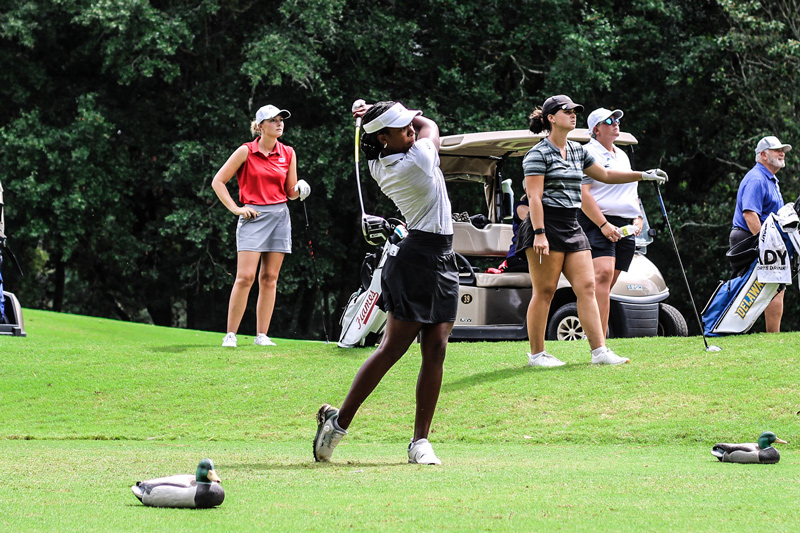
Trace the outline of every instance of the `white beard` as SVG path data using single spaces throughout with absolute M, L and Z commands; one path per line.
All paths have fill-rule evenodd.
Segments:
M 779 159 L 776 157 L 769 155 L 767 155 L 767 160 L 769 164 L 779 169 L 784 168 L 785 164 L 785 160 Z

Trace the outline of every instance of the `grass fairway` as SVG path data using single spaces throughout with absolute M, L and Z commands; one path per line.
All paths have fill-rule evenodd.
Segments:
M 320 530 L 715 531 L 795 530 L 800 512 L 799 398 L 799 334 L 752 335 L 715 340 L 723 352 L 705 353 L 701 338 L 615 339 L 608 344 L 633 362 L 617 367 L 590 366 L 587 343 L 548 343 L 548 350 L 569 364 L 556 370 L 527 368 L 527 343 L 450 344 L 442 394 L 431 437 L 443 467 L 408 465 L 405 451 L 413 422 L 414 386 L 420 357 L 416 346 L 396 366 L 361 410 L 330 464 L 314 464 L 311 452 L 315 410 L 325 401 L 338 406 L 369 349 L 343 350 L 332 344 L 277 339 L 277 347 L 253 347 L 251 337 L 241 337 L 238 350 L 220 348 L 222 335 L 25 310 L 27 338 L 0 337 L 0 451 L 0 527 L 13 531 L 224 530 Z M 213 458 L 227 494 L 223 506 L 207 511 L 144 508 L 128 489 L 138 479 L 191 472 L 205 456 Z M 708 453 L 716 441 L 752 441 L 765 429 L 786 440 L 779 465 L 723 465 Z

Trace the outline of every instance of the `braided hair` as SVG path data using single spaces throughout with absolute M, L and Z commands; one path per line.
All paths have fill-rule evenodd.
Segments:
M 386 127 L 373 133 L 364 133 L 361 138 L 360 143 L 360 147 L 364 152 L 368 160 L 373 160 L 378 158 L 384 146 L 377 139 L 378 135 L 386 132 Z M 366 112 L 362 120 L 365 125 L 381 115 L 397 103 L 393 101 L 383 101 L 375 104 Z

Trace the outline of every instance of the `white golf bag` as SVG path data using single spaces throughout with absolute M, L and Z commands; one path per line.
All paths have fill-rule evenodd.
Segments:
M 406 236 L 407 231 L 400 221 L 390 224 L 384 221 L 386 229 L 385 241 L 378 257 L 378 253 L 367 254 L 362 263 L 361 272 L 362 286 L 351 295 L 340 319 L 341 330 L 338 346 L 342 348 L 350 348 L 368 346 L 372 346 L 378 343 L 383 334 L 387 320 L 387 315 L 377 304 L 381 294 L 381 275 L 383 266 L 390 252 Z

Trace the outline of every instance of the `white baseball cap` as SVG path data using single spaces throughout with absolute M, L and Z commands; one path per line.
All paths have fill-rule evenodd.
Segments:
M 608 118 L 613 116 L 619 120 L 624 115 L 623 111 L 618 109 L 613 111 L 605 108 L 598 108 L 590 113 L 587 119 L 587 122 L 590 132 L 593 131 L 594 127 Z
M 379 131 L 384 128 L 399 128 L 404 127 L 411 123 L 416 116 L 422 115 L 422 111 L 418 110 L 410 110 L 398 102 L 392 106 L 379 116 L 368 123 L 364 124 L 364 129 L 366 133 L 373 133 Z
M 758 155 L 762 152 L 766 150 L 782 150 L 786 153 L 792 149 L 792 146 L 788 144 L 782 144 L 777 137 L 773 136 L 766 136 L 759 141 L 755 150 L 755 154 Z
M 264 120 L 271 119 L 280 114 L 283 118 L 288 118 L 292 115 L 288 110 L 280 109 L 273 105 L 265 105 L 258 110 L 256 114 L 255 121 L 258 125 Z

